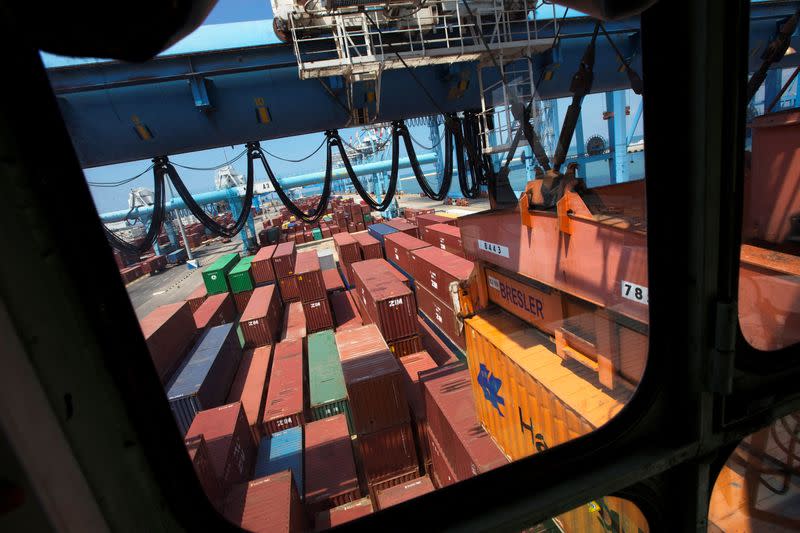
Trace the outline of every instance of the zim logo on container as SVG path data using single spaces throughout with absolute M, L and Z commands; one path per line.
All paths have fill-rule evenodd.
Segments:
M 481 387 L 483 391 L 485 399 L 491 403 L 493 407 L 497 410 L 500 416 L 504 418 L 504 416 L 499 406 L 501 405 L 505 406 L 504 398 L 500 396 L 499 391 L 502 385 L 502 381 L 489 372 L 488 368 L 484 364 L 480 364 L 477 382 Z

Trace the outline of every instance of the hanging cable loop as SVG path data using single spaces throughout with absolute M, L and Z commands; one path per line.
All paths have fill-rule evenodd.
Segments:
M 378 202 L 373 198 L 360 181 L 353 168 L 348 155 L 347 155 L 344 142 L 339 135 L 338 130 L 329 130 L 324 133 L 328 139 L 329 146 L 337 146 L 343 164 L 350 180 L 359 195 L 362 199 L 372 210 L 383 211 L 389 208 L 394 197 L 396 190 L 398 178 L 399 160 L 399 146 L 396 141 L 397 137 L 397 130 L 394 122 L 392 128 L 392 166 L 390 172 L 389 182 L 387 190 L 382 201 Z M 331 159 L 329 154 L 329 165 Z

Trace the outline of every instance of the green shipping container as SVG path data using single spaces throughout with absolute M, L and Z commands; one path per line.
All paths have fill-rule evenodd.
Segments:
M 372 215 L 369 213 L 365 214 L 363 216 L 365 222 L 371 222 L 372 220 Z
M 312 235 L 314 240 L 321 240 L 322 238 L 322 234 L 321 229 L 317 228 L 313 228 L 312 231 Z
M 203 270 L 203 277 L 208 295 L 224 293 L 229 291 L 227 276 L 230 271 L 236 266 L 240 258 L 238 253 L 230 253 L 222 256 L 209 266 Z
M 312 334 L 307 337 L 308 368 L 309 378 L 309 403 L 312 420 L 318 420 L 344 413 L 348 423 L 348 427 L 352 433 L 352 424 L 346 387 L 333 331 L 326 330 Z
M 251 273 L 251 263 L 255 256 L 249 256 L 241 259 L 239 262 L 228 274 L 228 279 L 230 286 L 231 292 L 238 293 L 252 290 L 255 286 Z

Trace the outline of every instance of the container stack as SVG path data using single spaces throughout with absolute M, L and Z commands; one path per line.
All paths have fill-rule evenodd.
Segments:
M 309 417 L 312 422 L 340 414 L 346 417 L 349 429 L 352 433 L 352 423 L 344 377 L 334 334 L 330 329 L 309 335 L 307 339 L 308 367 Z
M 207 297 L 194 314 L 194 320 L 198 333 L 202 334 L 203 331 L 209 328 L 228 323 L 233 323 L 236 318 L 237 312 L 234 300 L 230 293 L 220 293 Z
M 333 237 L 335 248 L 343 274 L 349 288 L 352 284 L 353 280 L 350 268 L 352 264 L 362 260 L 361 251 L 358 243 L 352 235 L 348 233 L 340 233 Z
M 247 306 L 240 318 L 240 326 L 245 348 L 253 348 L 268 345 L 274 345 L 280 337 L 281 329 L 281 319 L 283 315 L 283 304 L 280 299 L 275 284 L 258 287 L 254 290 Z
M 293 339 L 283 341 L 277 344 L 274 349 L 272 369 L 262 421 L 265 434 L 270 435 L 303 424 L 304 400 L 303 396 L 304 384 L 304 374 L 303 339 Z
M 425 209 L 413 208 L 409 207 L 405 207 L 403 211 L 403 215 L 405 219 L 414 224 L 416 224 L 416 217 L 419 215 L 434 214 L 435 212 L 434 208 Z
M 258 286 L 275 282 L 275 275 L 272 263 L 272 259 L 278 245 L 271 245 L 260 248 L 251 261 L 251 273 L 254 283 Z
M 404 233 L 412 237 L 418 237 L 418 229 L 416 225 L 408 220 L 403 218 L 396 218 L 384 222 L 386 225 L 400 232 Z
M 279 287 L 281 298 L 284 303 L 292 302 L 300 300 L 300 296 L 296 278 L 294 275 L 296 257 L 297 253 L 293 242 L 286 242 L 278 245 L 274 251 L 272 258 L 273 271 Z
M 335 337 L 347 390 L 363 480 L 371 494 L 383 489 L 419 477 L 419 470 L 410 420 L 409 409 L 402 382 L 402 369 L 375 325 L 368 325 L 338 332 Z
M 424 241 L 404 233 L 399 232 L 386 236 L 384 243 L 386 258 L 390 263 L 408 278 L 414 278 L 411 269 L 412 265 L 411 252 L 431 246 L 430 244 Z
M 196 336 L 196 326 L 188 303 L 184 302 L 177 303 L 160 306 L 141 320 L 140 325 L 152 360 L 162 383 L 165 384 L 170 380 L 190 349 Z
M 352 294 L 353 291 L 344 291 L 336 293 L 330 295 L 330 299 L 336 331 L 343 330 L 363 325 L 362 318 Z
M 404 369 L 403 382 L 410 409 L 413 425 L 415 439 L 419 446 L 418 451 L 423 469 L 426 474 L 430 474 L 431 468 L 431 458 L 428 444 L 427 433 L 426 413 L 423 392 L 419 378 L 420 373 L 437 368 L 437 364 L 425 350 L 403 357 L 399 360 Z
M 307 331 L 310 333 L 333 328 L 333 316 L 327 296 L 327 292 L 322 272 L 316 252 L 312 251 L 297 253 L 295 271 L 296 283 L 305 314 Z
M 457 225 L 456 219 L 432 213 L 428 213 L 424 214 L 416 214 L 415 221 L 418 227 L 418 236 L 422 237 L 424 234 L 424 228 L 429 225 L 436 224 L 448 224 L 453 226 Z
M 368 229 L 368 234 L 383 244 L 385 236 L 394 233 L 398 231 L 398 230 L 390 226 L 385 223 L 380 223 L 371 225 Z
M 432 224 L 423 227 L 420 238 L 434 246 L 458 256 L 466 258 L 461 237 L 461 232 L 458 227 L 450 224 Z
M 358 244 L 361 254 L 362 260 L 373 259 L 378 259 L 383 258 L 383 254 L 380 241 L 367 233 L 356 233 L 352 235 Z
M 378 492 L 376 498 L 377 508 L 381 510 L 417 497 L 434 491 L 435 487 L 428 476 L 423 476 L 405 483 L 396 485 Z
M 189 304 L 192 314 L 196 312 L 205 300 L 208 295 L 205 284 L 201 284 L 185 299 Z
M 373 512 L 373 506 L 371 500 L 367 497 L 326 510 L 317 514 L 315 518 L 315 531 L 320 532 L 368 515 Z
M 307 530 L 307 520 L 296 485 L 290 472 L 283 471 L 275 474 L 238 485 L 232 489 L 225 502 L 224 516 L 231 522 L 245 530 L 257 533 L 271 533 L 277 531 L 283 531 L 291 533 L 301 533 Z
M 270 436 L 265 436 L 260 439 L 256 461 L 254 478 L 259 478 L 275 474 L 287 470 L 291 472 L 301 500 L 304 494 L 303 475 L 303 427 L 295 427 L 277 432 Z
M 301 340 L 306 337 L 307 331 L 305 315 L 301 302 L 292 302 L 287 306 L 281 336 L 281 340 L 293 339 L 297 339 Z
M 204 437 L 201 435 L 194 437 L 186 438 L 185 442 L 189 456 L 195 470 L 198 479 L 206 495 L 211 503 L 218 511 L 222 511 L 222 499 L 223 495 L 218 475 L 212 464 Z
M 239 253 L 231 253 L 222 256 L 209 266 L 203 270 L 203 278 L 208 295 L 230 292 L 230 288 L 227 276 L 240 260 Z
M 262 346 L 254 349 L 248 349 L 243 353 L 241 362 L 230 389 L 227 399 L 227 403 L 241 402 L 242 406 L 253 436 L 254 442 L 259 440 L 263 432 L 260 422 L 264 411 L 269 372 L 272 355 L 272 350 L 270 346 Z

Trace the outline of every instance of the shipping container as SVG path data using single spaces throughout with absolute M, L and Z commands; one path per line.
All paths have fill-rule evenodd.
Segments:
M 429 225 L 442 223 L 443 224 L 448 224 L 456 226 L 456 219 L 443 216 L 433 213 L 427 214 L 416 214 L 415 221 L 418 226 L 418 231 L 421 235 L 424 231 L 424 227 Z
M 376 503 L 379 509 L 384 509 L 434 491 L 435 489 L 431 480 L 428 476 L 422 476 L 412 481 L 394 486 L 377 493 Z
M 272 263 L 272 257 L 278 245 L 269 245 L 261 248 L 254 257 L 251 263 L 251 273 L 256 286 L 275 281 L 275 275 Z
M 283 313 L 283 305 L 280 299 L 275 285 L 267 285 L 256 288 L 239 320 L 246 348 L 252 348 L 276 343 L 280 337 Z
M 361 255 L 364 260 L 371 259 L 376 259 L 383 258 L 383 254 L 380 242 L 366 232 L 365 232 L 351 234 L 358 244 L 361 251 Z M 363 223 L 361 223 L 358 230 L 363 230 Z
M 377 240 L 381 243 L 385 242 L 384 241 L 384 236 L 397 232 L 398 230 L 388 225 L 381 223 L 377 223 L 369 226 L 368 230 L 368 234 Z
M 310 334 L 307 339 L 309 408 L 311 420 L 318 420 L 340 414 L 346 415 L 348 421 L 348 426 L 352 431 L 352 423 L 348 404 L 347 391 L 333 331 L 328 330 Z
M 285 315 L 281 337 L 281 340 L 294 339 L 303 339 L 307 334 L 305 314 L 302 303 L 298 301 L 290 303 L 286 306 Z
M 553 334 L 556 328 L 565 317 L 563 311 L 564 303 L 559 292 L 535 281 L 518 275 L 506 274 L 495 268 L 484 268 L 488 301 L 495 303 L 507 311 L 549 333 Z
M 366 482 L 369 486 L 394 484 L 419 475 L 419 466 L 411 424 L 407 422 L 370 433 L 357 435 L 356 443 Z
M 282 301 L 285 303 L 300 301 L 300 293 L 296 277 L 294 275 L 284 278 L 278 278 L 278 285 Z
M 384 270 L 390 274 L 396 279 L 405 285 L 411 288 L 411 283 L 410 279 L 397 268 L 390 263 L 384 259 L 373 259 L 368 262 L 382 266 Z
M 192 463 L 199 482 L 205 493 L 209 501 L 218 511 L 222 511 L 222 499 L 223 495 L 221 490 L 219 478 L 210 460 L 208 449 L 204 438 L 201 434 L 197 436 L 185 439 L 185 443 Z
M 466 321 L 469 367 L 474 403 L 480 421 L 506 454 L 515 460 L 584 435 L 601 426 L 618 412 L 632 395 L 632 389 L 619 383 L 614 389 L 608 389 L 600 384 L 597 371 L 570 359 L 564 360 L 555 353 L 547 336 L 501 309 L 493 309 L 480 312 Z M 492 384 L 492 395 L 483 393 L 489 379 Z
M 301 533 L 307 530 L 307 520 L 295 482 L 290 472 L 285 471 L 235 486 L 226 499 L 224 514 L 227 520 L 247 531 L 254 533 Z
M 283 341 L 275 345 L 271 372 L 263 418 L 264 429 L 266 434 L 270 435 L 279 431 L 302 425 L 303 419 L 304 397 L 303 393 L 304 371 L 303 342 L 301 338 Z
M 234 322 L 237 314 L 234 300 L 230 293 L 219 293 L 208 297 L 194 314 L 194 321 L 197 329 L 200 333 L 207 328 Z
M 341 291 L 344 291 L 345 287 L 342 277 L 338 269 L 334 268 L 335 269 L 323 270 L 322 273 L 323 279 L 326 292 L 329 294 Z
M 392 352 L 398 359 L 414 353 L 420 352 L 423 348 L 420 336 L 417 334 L 413 336 L 388 342 L 388 346 Z
M 453 484 L 458 481 L 451 465 L 435 436 L 427 428 L 424 435 L 427 437 L 426 441 L 431 456 L 430 463 L 430 474 L 434 483 L 439 489 Z
M 247 481 L 252 475 L 256 452 L 256 444 L 252 437 L 249 425 L 240 402 L 236 402 L 219 407 L 205 410 L 199 412 L 192 423 L 186 436 L 186 439 L 202 435 L 205 439 L 210 461 L 218 476 L 223 494 L 227 492 L 233 485 Z
M 426 248 L 418 249 L 411 252 L 411 274 L 415 281 L 415 287 L 424 287 L 453 309 L 453 294 L 459 282 L 468 280 L 474 268 L 474 263 L 433 246 Z
M 305 497 L 306 509 L 313 514 L 360 499 L 362 496 L 356 471 L 352 445 L 346 419 L 343 414 L 308 423 L 305 428 L 304 462 L 305 480 Z
M 412 265 L 411 252 L 420 249 L 430 247 L 429 243 L 403 233 L 398 232 L 386 237 L 384 244 L 386 257 L 389 262 L 408 277 L 413 277 L 412 270 Z
M 329 296 L 336 331 L 363 326 L 362 318 L 352 294 L 355 291 L 341 291 L 343 292 L 334 293 Z
M 120 274 L 125 284 L 131 283 L 133 281 L 141 277 L 143 273 L 141 265 L 136 264 L 120 270 Z
M 464 252 L 460 229 L 458 227 L 448 224 L 432 224 L 423 227 L 420 237 L 425 241 L 436 247 L 464 258 L 466 257 Z
M 375 325 L 368 325 L 336 332 L 335 336 L 347 388 L 354 428 L 357 434 L 366 434 L 407 422 L 410 418 L 408 406 L 402 382 L 402 369 Z
M 197 332 L 193 316 L 187 302 L 180 302 L 176 303 L 160 306 L 140 320 L 140 326 L 156 371 L 163 385 L 167 383 L 172 377 L 191 347 Z
M 293 275 L 296 256 L 296 250 L 294 241 L 278 244 L 273 254 L 272 259 L 274 273 L 277 278 L 285 278 Z
M 413 292 L 396 278 L 390 271 L 385 262 L 371 261 L 363 261 L 352 265 L 352 269 L 357 288 L 358 305 L 363 312 L 362 318 L 369 318 L 372 323 L 376 324 L 385 339 L 391 341 L 411 336 L 417 333 L 416 314 L 416 302 Z
M 350 233 L 338 233 L 333 238 L 339 262 L 343 264 L 350 264 L 362 260 L 360 248 L 357 242 Z
M 310 302 L 319 300 L 325 298 L 327 293 L 324 280 L 320 266 L 318 257 L 315 251 L 311 250 L 298 253 L 296 257 L 295 272 L 295 276 L 301 300 L 304 302 Z
M 255 441 L 261 438 L 261 421 L 263 416 L 272 351 L 272 346 L 263 346 L 258 348 L 246 350 L 243 355 L 236 375 L 227 398 L 227 403 L 241 402 Z
M 436 439 L 458 480 L 462 481 L 471 477 L 488 471 L 508 463 L 508 460 L 478 421 L 470 381 L 470 373 L 466 365 L 461 362 L 420 373 L 420 380 L 423 386 L 426 409 L 426 418 L 429 431 Z M 509 419 L 518 422 L 512 415 Z
M 202 271 L 204 281 L 208 295 L 229 292 L 229 287 L 227 277 L 228 274 L 239 261 L 240 258 L 238 253 L 230 253 L 222 256 L 209 266 Z
M 408 220 L 415 223 L 417 215 L 428 214 L 434 214 L 436 210 L 432 208 L 424 209 L 408 207 L 403 208 L 403 216 Z
M 425 408 L 422 389 L 419 383 L 419 373 L 437 368 L 436 363 L 425 350 L 401 358 L 400 362 L 404 370 L 404 386 L 410 409 L 412 414 L 414 434 L 417 445 L 418 454 L 426 472 L 430 470 L 430 452 L 426 437 L 427 426 L 425 420 Z
M 334 269 L 336 268 L 336 261 L 333 250 L 327 249 L 329 250 L 317 250 L 317 254 L 319 259 L 320 268 L 324 271 Z
M 259 478 L 278 473 L 285 470 L 290 470 L 300 495 L 304 495 L 303 484 L 303 435 L 302 428 L 300 426 L 277 432 L 270 436 L 265 436 L 260 439 L 255 467 L 254 478 Z
M 251 290 L 233 294 L 234 301 L 237 312 L 239 314 L 243 313 L 246 308 L 253 293 L 253 291 Z
M 181 433 L 184 435 L 198 412 L 205 409 L 210 409 L 221 405 L 225 402 L 242 356 L 242 350 L 233 324 L 223 324 L 209 329 L 205 332 L 166 388 L 170 406 Z
M 323 239 L 322 232 L 319 228 L 313 228 L 311 232 L 313 240 L 319 240 Z
M 306 328 L 308 333 L 312 333 L 328 329 L 333 329 L 334 325 L 332 312 L 327 297 L 320 300 L 309 302 L 303 302 L 302 305 L 306 320 Z
M 189 303 L 192 314 L 196 313 L 196 312 L 205 300 L 207 297 L 207 293 L 206 288 L 204 283 L 203 283 L 190 293 L 186 300 Z
M 167 254 L 167 262 L 170 264 L 177 264 L 184 263 L 187 259 L 187 253 L 185 248 L 180 248 Z
M 255 284 L 251 272 L 251 263 L 255 256 L 249 256 L 243 258 L 232 268 L 228 274 L 228 280 L 231 290 L 234 294 L 254 290 Z
M 434 330 L 433 325 L 429 323 L 427 318 L 423 318 L 423 316 L 418 316 L 418 324 L 423 348 L 429 353 L 436 363 L 440 366 L 460 360 L 456 353 L 455 348 L 458 348 L 453 344 L 451 348 Z M 466 358 L 462 353 L 462 357 L 466 360 Z
M 326 510 L 316 514 L 315 521 L 315 532 L 319 532 L 341 525 L 372 513 L 373 509 L 372 503 L 369 496 L 343 505 Z
M 451 342 L 462 351 L 466 349 L 466 343 L 462 321 L 459 320 L 455 311 L 423 286 L 416 286 L 416 295 L 419 312 L 425 315 L 436 328 Z
M 412 237 L 418 237 L 418 233 L 416 225 L 403 218 L 396 218 L 383 222 L 387 225 L 395 229 L 399 232 L 404 233 Z

